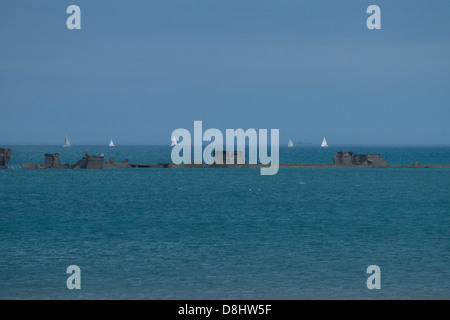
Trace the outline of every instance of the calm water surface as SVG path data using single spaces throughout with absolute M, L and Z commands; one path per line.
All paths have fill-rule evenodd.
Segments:
M 13 169 L 0 171 L 0 298 L 5 299 L 450 299 L 450 169 L 281 169 L 275 176 L 261 176 L 258 169 L 116 169 L 94 170 L 23 170 L 18 167 L 25 162 L 42 163 L 45 152 L 59 152 L 62 163 L 74 163 L 86 152 L 92 154 L 104 153 L 106 158 L 113 157 L 118 161 L 128 158 L 131 163 L 170 162 L 170 147 L 143 147 L 133 146 L 111 148 L 94 146 L 66 148 L 54 146 L 28 147 L 12 147 L 14 152 Z M 314 147 L 281 148 L 280 161 L 284 163 L 330 163 L 335 152 L 345 150 L 380 153 L 392 165 L 408 164 L 418 161 L 423 164 L 450 164 L 450 147 L 427 147 L 342 146 L 325 149 Z M 81 268 L 81 290 L 68 290 L 66 268 L 73 263 Z M 373 263 L 381 268 L 381 290 L 368 290 L 366 268 Z

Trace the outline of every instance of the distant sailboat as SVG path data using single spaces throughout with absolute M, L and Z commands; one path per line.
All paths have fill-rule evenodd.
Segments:
M 178 142 L 176 138 L 174 137 L 176 136 L 172 136 L 171 138 L 172 144 L 171 142 L 171 146 L 173 146 L 177 145 Z
M 324 136 L 321 146 L 322 147 L 328 147 L 328 146 L 327 142 Z
M 288 147 L 294 147 L 294 145 L 291 140 L 290 138 L 289 140 Z
M 110 147 L 114 147 L 116 145 L 112 142 L 114 141 L 111 139 L 109 145 Z
M 71 145 L 67 136 L 66 134 L 65 139 L 63 146 L 64 147 L 71 147 Z

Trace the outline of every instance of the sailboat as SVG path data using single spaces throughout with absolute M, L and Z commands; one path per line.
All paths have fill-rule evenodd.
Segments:
M 322 147 L 328 147 L 328 146 L 327 142 L 324 136 L 321 146 Z
M 294 145 L 291 140 L 290 138 L 289 140 L 288 147 L 294 147 Z
M 171 138 L 172 144 L 171 142 L 171 146 L 173 146 L 177 145 L 178 142 L 176 138 L 174 137 L 176 136 L 172 136 Z
M 112 142 L 114 141 L 111 139 L 109 145 L 109 147 L 113 147 L 116 145 Z
M 65 135 L 65 140 L 63 146 L 64 147 L 71 147 L 71 144 L 70 143 L 67 135 Z

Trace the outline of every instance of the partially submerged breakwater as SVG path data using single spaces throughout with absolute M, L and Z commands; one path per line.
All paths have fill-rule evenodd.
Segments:
M 28 169 L 92 169 L 115 168 L 132 168 L 133 166 L 126 160 L 120 163 L 115 163 L 113 158 L 108 159 L 104 164 L 104 155 L 94 156 L 86 154 L 79 161 L 72 165 L 70 164 L 61 164 L 58 153 L 53 153 L 49 154 L 45 154 L 45 160 L 43 164 L 24 163 L 21 168 Z
M 270 166 L 263 164 L 248 164 L 243 160 L 241 151 L 227 152 L 219 153 L 214 158 L 214 164 L 197 163 L 185 164 L 162 163 L 152 164 L 131 164 L 126 158 L 124 161 L 116 163 L 114 159 L 110 158 L 105 161 L 103 154 L 96 156 L 85 154 L 79 161 L 74 164 L 61 164 L 58 153 L 45 154 L 45 160 L 43 164 L 26 163 L 21 166 L 25 169 L 103 169 L 126 168 L 262 168 Z M 329 164 L 279 164 L 279 168 L 450 168 L 450 165 L 422 165 L 416 162 L 409 165 L 397 166 L 392 166 L 379 154 L 354 154 L 353 152 L 345 151 L 336 153 L 333 158 L 333 162 Z M 0 162 L 1 160 L 1 150 L 0 148 Z

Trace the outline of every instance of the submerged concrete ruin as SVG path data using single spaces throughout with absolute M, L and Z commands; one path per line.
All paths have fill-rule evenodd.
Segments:
M 128 160 L 125 160 L 121 163 L 115 163 L 113 158 L 108 159 L 108 161 L 104 164 L 104 155 L 94 156 L 86 154 L 78 162 L 73 165 L 67 164 L 62 165 L 60 162 L 58 153 L 53 153 L 51 154 L 45 154 L 45 160 L 44 164 L 38 164 L 26 163 L 22 165 L 22 168 L 27 169 L 92 169 L 115 168 L 131 168 L 131 166 L 128 162 Z
M 352 152 L 338 152 L 333 158 L 333 166 L 338 167 L 366 167 L 381 168 L 385 168 L 390 166 L 388 162 L 384 160 L 380 154 L 365 154 L 357 155 Z
M 7 148 L 0 148 L 0 169 L 6 169 L 11 158 L 11 150 Z
M 58 153 L 45 154 L 45 162 L 41 164 L 26 163 L 21 166 L 25 169 L 106 169 L 129 168 L 261 168 L 271 166 L 262 164 L 247 164 L 240 151 L 228 152 L 219 151 L 213 155 L 214 163 L 210 165 L 203 163 L 181 164 L 166 163 L 148 164 L 130 164 L 127 159 L 119 163 L 115 163 L 113 158 L 104 161 L 104 155 L 94 156 L 86 154 L 76 164 L 61 164 Z M 279 164 L 279 168 L 450 168 L 450 165 L 422 165 L 417 162 L 410 165 L 396 166 L 392 166 L 379 154 L 355 154 L 350 151 L 343 151 L 335 154 L 333 158 L 333 163 L 327 164 Z M 6 167 L 10 157 L 10 153 L 9 149 L 0 148 L 0 166 Z

